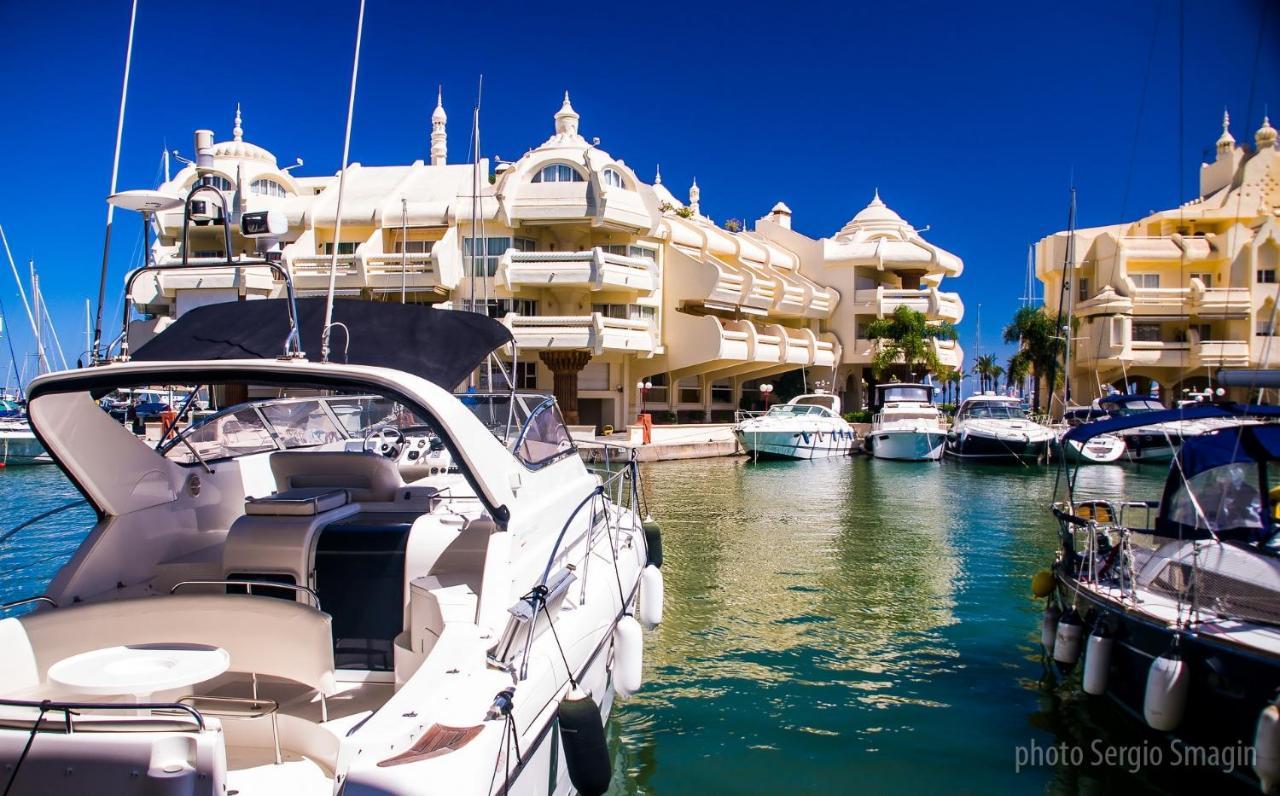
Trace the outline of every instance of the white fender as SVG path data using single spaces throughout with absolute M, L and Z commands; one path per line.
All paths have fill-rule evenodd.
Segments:
M 1160 731 L 1172 731 L 1180 724 L 1185 708 L 1189 682 L 1189 673 L 1186 665 L 1176 653 L 1172 651 L 1154 659 L 1148 672 L 1143 709 L 1145 720 L 1151 728 Z
M 1043 612 L 1041 643 L 1046 653 L 1052 655 L 1056 637 L 1058 621 L 1061 615 L 1060 609 L 1050 601 Z
M 664 595 L 664 578 L 660 569 L 650 563 L 642 571 L 638 610 L 639 619 L 644 626 L 651 628 L 661 623 L 663 615 Z
M 1074 665 L 1079 659 L 1084 633 L 1084 625 L 1079 615 L 1074 608 L 1069 608 L 1063 614 L 1058 622 L 1052 652 L 1052 656 L 1056 662 L 1068 666 Z
M 1088 637 L 1086 648 L 1084 670 L 1082 680 L 1083 690 L 1088 694 L 1097 696 L 1105 693 L 1108 679 L 1111 655 L 1114 641 L 1099 622 L 1095 632 Z
M 614 660 L 613 681 L 617 695 L 624 699 L 628 698 L 640 689 L 642 682 L 643 644 L 643 632 L 639 623 L 632 615 L 625 615 L 619 622 L 614 631 Z
M 1263 793 L 1272 793 L 1280 781 L 1280 708 L 1275 704 L 1270 704 L 1262 711 L 1258 719 L 1254 743 L 1255 757 L 1253 769 L 1259 778 Z

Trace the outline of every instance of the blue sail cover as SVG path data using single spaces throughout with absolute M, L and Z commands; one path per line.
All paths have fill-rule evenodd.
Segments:
M 1280 461 L 1280 425 L 1255 425 L 1226 428 L 1213 433 L 1187 438 L 1178 454 L 1184 478 L 1193 478 L 1206 470 L 1237 462 L 1265 462 Z
M 1198 404 L 1169 410 L 1146 412 L 1116 417 L 1071 428 L 1064 437 L 1065 441 L 1084 442 L 1099 435 L 1164 423 L 1213 418 L 1250 417 L 1280 417 L 1280 407 L 1226 403 Z

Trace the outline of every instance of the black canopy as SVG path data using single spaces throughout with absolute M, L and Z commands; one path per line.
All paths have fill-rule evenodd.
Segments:
M 385 367 L 408 372 L 451 390 L 459 384 L 493 351 L 513 340 L 510 331 L 498 321 L 476 313 L 433 309 L 427 306 L 339 298 L 334 305 L 333 320 L 336 325 L 331 332 L 330 362 Z M 183 361 L 239 359 L 274 359 L 282 356 L 289 331 L 289 317 L 286 298 L 215 303 L 190 310 L 160 334 L 140 348 L 131 358 L 142 361 Z M 325 307 L 325 298 L 297 299 L 301 345 L 307 359 L 319 362 Z

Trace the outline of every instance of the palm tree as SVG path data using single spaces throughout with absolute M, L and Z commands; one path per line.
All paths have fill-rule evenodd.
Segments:
M 991 369 L 992 387 L 994 391 L 999 392 L 999 378 L 1005 374 L 1004 368 L 994 363 Z M 1006 382 L 1006 388 L 1008 385 L 1007 380 Z
M 1035 409 L 1039 411 L 1041 407 L 1041 378 L 1045 379 L 1051 390 L 1056 386 L 1058 361 L 1063 351 L 1063 342 L 1056 328 L 1056 323 L 1044 308 L 1027 306 L 1019 309 L 1003 331 L 1003 338 L 1006 343 L 1019 343 L 1019 349 L 1010 364 L 1011 369 L 1028 372 L 1034 377 L 1033 388 Z
M 951 402 L 953 405 L 959 403 L 963 375 L 961 371 L 958 369 L 947 374 L 946 377 L 947 382 L 951 388 L 952 398 Z
M 994 355 L 983 355 L 976 358 L 973 373 L 979 377 L 979 392 L 983 392 L 987 391 L 991 379 L 994 375 L 994 370 L 998 367 L 996 364 L 996 359 Z
M 1007 372 L 1006 385 L 1018 384 L 1020 389 L 1027 376 L 1029 375 L 1028 363 L 1015 355 L 1008 362 L 1006 372 Z
M 878 378 L 897 365 L 904 365 L 908 373 L 916 372 L 916 365 L 922 365 L 925 373 L 933 373 L 942 370 L 933 341 L 938 340 L 955 340 L 957 336 L 955 327 L 948 322 L 930 323 L 924 314 L 904 305 L 899 305 L 890 317 L 875 320 L 866 326 L 867 337 L 879 341 L 878 351 L 872 361 L 872 370 Z

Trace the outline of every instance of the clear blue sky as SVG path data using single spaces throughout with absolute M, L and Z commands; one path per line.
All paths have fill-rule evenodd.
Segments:
M 757 218 L 779 199 L 793 207 L 795 227 L 812 236 L 830 235 L 868 201 L 875 186 L 888 204 L 966 262 L 965 275 L 951 283 L 968 305 L 961 338 L 971 351 L 980 303 L 984 348 L 991 348 L 1023 293 L 1027 244 L 1065 226 L 1068 181 L 1078 186 L 1081 226 L 1114 223 L 1194 197 L 1199 161 L 1211 155 L 1224 105 L 1230 108 L 1236 140 L 1251 141 L 1266 104 L 1280 117 L 1280 5 L 1268 0 L 1185 0 L 1184 135 L 1179 157 L 1178 0 L 1108 0 L 1058 4 L 991 2 L 836 3 L 822 6 L 672 3 L 626 6 L 391 2 L 369 0 L 351 157 L 368 164 L 405 163 L 428 155 L 429 116 L 441 83 L 450 122 L 450 160 L 464 161 L 477 76 L 484 72 L 483 151 L 512 159 L 546 139 L 563 90 L 570 89 L 584 133 L 649 179 L 660 162 L 665 183 L 679 196 L 696 175 L 704 208 L 713 218 Z M 235 102 L 243 103 L 246 138 L 273 151 L 284 164 L 302 155 L 305 174 L 333 173 L 339 166 L 357 2 L 140 2 L 119 188 L 154 187 L 164 145 L 190 156 L 192 130 L 207 126 L 229 139 Z M 82 0 L 65 4 L 0 3 L 0 97 L 6 110 L 0 219 L 19 262 L 34 256 L 69 358 L 83 348 L 83 300 L 96 295 L 129 7 L 127 0 Z M 117 316 L 122 275 L 138 252 L 141 232 L 135 214 L 117 215 L 107 314 Z M 0 290 L 19 352 L 31 350 L 12 277 L 0 271 Z

